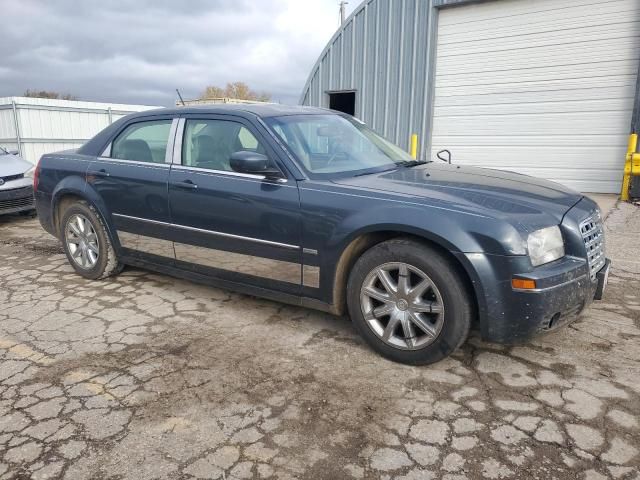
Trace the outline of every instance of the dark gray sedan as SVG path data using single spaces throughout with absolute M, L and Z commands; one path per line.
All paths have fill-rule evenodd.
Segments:
M 605 255 L 602 223 L 597 205 L 582 195 L 551 182 L 512 173 L 415 160 L 352 117 L 321 109 L 268 105 L 241 105 L 157 110 L 132 115 L 114 123 L 75 152 L 43 155 L 36 176 L 36 202 L 42 226 L 61 239 L 72 267 L 85 278 L 100 279 L 118 273 L 124 265 L 136 265 L 230 289 L 349 316 L 366 341 L 380 353 L 396 361 L 414 364 L 435 362 L 447 356 L 463 343 L 472 324 L 476 322 L 483 337 L 495 342 L 519 342 L 569 323 L 595 299 L 601 298 L 609 269 Z

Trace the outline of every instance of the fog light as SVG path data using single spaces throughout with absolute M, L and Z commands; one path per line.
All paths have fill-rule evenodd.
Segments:
M 514 289 L 527 290 L 531 290 L 536 288 L 536 284 L 535 280 L 525 279 L 519 279 L 515 278 L 513 279 L 512 280 L 512 286 Z

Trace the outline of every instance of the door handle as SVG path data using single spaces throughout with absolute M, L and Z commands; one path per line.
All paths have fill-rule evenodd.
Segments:
M 196 190 L 199 186 L 190 180 L 187 180 L 183 182 L 173 182 L 171 185 L 177 188 L 185 189 L 190 190 Z
M 86 175 L 88 176 L 99 177 L 108 177 L 111 175 L 104 169 L 99 169 L 101 170 L 93 171 L 88 171 Z

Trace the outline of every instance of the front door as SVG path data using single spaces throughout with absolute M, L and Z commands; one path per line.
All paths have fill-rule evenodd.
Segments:
M 178 122 L 169 117 L 164 116 L 136 121 L 125 126 L 112 141 L 102 156 L 91 162 L 87 174 L 87 180 L 98 193 L 112 217 L 121 247 L 126 249 L 126 254 L 170 262 L 174 261 L 173 247 L 170 241 L 164 240 L 170 221 L 167 186 L 169 176 L 171 155 L 166 155 Z
M 278 166 L 277 155 L 247 119 L 229 115 L 188 117 L 180 122 L 169 181 L 169 199 L 173 230 L 172 236 L 177 266 L 226 280 L 239 282 L 289 293 L 299 293 L 301 284 L 300 211 L 297 183 L 284 175 L 281 180 L 268 180 L 261 176 L 235 173 L 230 167 L 230 157 L 234 152 L 248 150 L 265 154 Z

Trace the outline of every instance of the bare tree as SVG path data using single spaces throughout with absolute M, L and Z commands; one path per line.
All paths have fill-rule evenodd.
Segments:
M 225 90 L 222 88 L 215 86 L 207 86 L 204 91 L 202 95 L 201 94 L 200 99 L 223 98 L 225 97 Z
M 199 99 L 226 98 L 231 98 L 241 100 L 247 100 L 267 102 L 271 100 L 271 94 L 264 92 L 255 92 L 244 82 L 227 83 L 225 89 L 217 86 L 207 86 Z
M 78 100 L 78 97 L 74 96 L 70 94 L 61 94 L 57 92 L 52 91 L 40 90 L 40 91 L 28 89 L 23 94 L 24 97 L 39 98 L 55 99 L 68 100 Z

